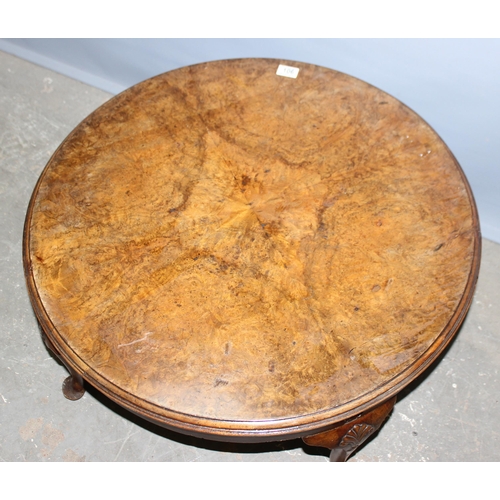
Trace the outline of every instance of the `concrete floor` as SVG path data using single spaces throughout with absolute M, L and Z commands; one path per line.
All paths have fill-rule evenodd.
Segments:
M 109 94 L 4 53 L 0 52 L 0 273 L 0 460 L 8 462 L 111 462 L 115 461 L 158 462 L 327 462 L 327 454 L 321 450 L 307 447 L 299 440 L 259 445 L 234 445 L 195 439 L 161 429 L 131 416 L 91 388 L 77 403 L 66 400 L 61 393 L 61 383 L 68 373 L 45 349 L 27 296 L 22 265 L 22 230 L 28 202 L 38 177 L 53 151 L 80 120 L 109 98 Z M 500 245 L 483 239 L 483 255 L 480 277 L 471 309 L 456 339 L 434 367 L 401 394 L 390 418 L 380 432 L 351 458 L 350 462 L 483 462 L 500 460 L 499 376 L 500 358 Z

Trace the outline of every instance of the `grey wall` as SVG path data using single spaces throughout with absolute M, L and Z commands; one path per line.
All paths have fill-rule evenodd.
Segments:
M 0 39 L 0 49 L 113 93 L 117 93 L 142 80 L 160 73 L 186 65 L 212 60 L 242 57 L 270 57 L 308 62 L 336 69 L 362 79 L 388 92 L 412 108 L 438 132 L 454 153 L 470 181 L 478 206 L 483 236 L 500 244 L 500 39 Z

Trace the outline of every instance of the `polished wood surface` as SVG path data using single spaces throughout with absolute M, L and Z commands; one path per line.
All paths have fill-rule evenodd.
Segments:
M 49 161 L 34 191 L 26 220 L 24 246 L 25 270 L 33 306 L 46 335 L 70 370 L 117 402 L 144 417 L 177 430 L 217 438 L 247 440 L 279 439 L 321 432 L 389 401 L 435 359 L 455 334 L 469 307 L 479 268 L 480 238 L 477 213 L 467 179 L 446 145 L 420 117 L 391 96 L 353 77 L 314 65 L 266 59 L 243 59 L 207 63 L 172 71 L 146 81 L 113 98 L 84 120 L 67 138 Z M 300 68 L 296 79 L 275 74 L 279 63 Z

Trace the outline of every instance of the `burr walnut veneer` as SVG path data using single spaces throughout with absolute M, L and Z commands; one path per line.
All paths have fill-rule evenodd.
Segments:
M 398 392 L 428 367 L 455 335 L 468 309 L 479 270 L 480 234 L 475 204 L 465 176 L 447 146 L 423 120 L 395 98 L 353 77 L 315 65 L 266 59 L 242 59 L 201 64 L 172 71 L 140 83 L 108 101 L 77 126 L 51 158 L 34 190 L 25 224 L 24 259 L 28 290 L 47 345 L 72 374 L 64 383 L 64 395 L 77 400 L 87 382 L 130 411 L 173 430 L 212 439 L 247 442 L 281 440 L 302 437 L 307 443 L 332 449 L 332 459 L 343 460 L 385 421 Z M 277 73 L 280 63 L 297 69 Z

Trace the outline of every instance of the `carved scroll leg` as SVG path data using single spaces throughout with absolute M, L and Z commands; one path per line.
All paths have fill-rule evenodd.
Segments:
M 42 329 L 40 328 L 43 340 L 46 346 L 61 362 L 66 368 L 70 374 L 64 381 L 62 385 L 62 392 L 65 397 L 70 400 L 78 400 L 83 396 L 85 392 L 83 378 L 65 363 L 58 351 Z
M 380 428 L 392 410 L 397 398 L 393 398 L 372 410 L 354 419 L 328 431 L 313 435 L 304 437 L 303 440 L 306 444 L 313 446 L 325 447 L 331 450 L 330 461 L 346 461 L 353 452 L 369 437 Z

